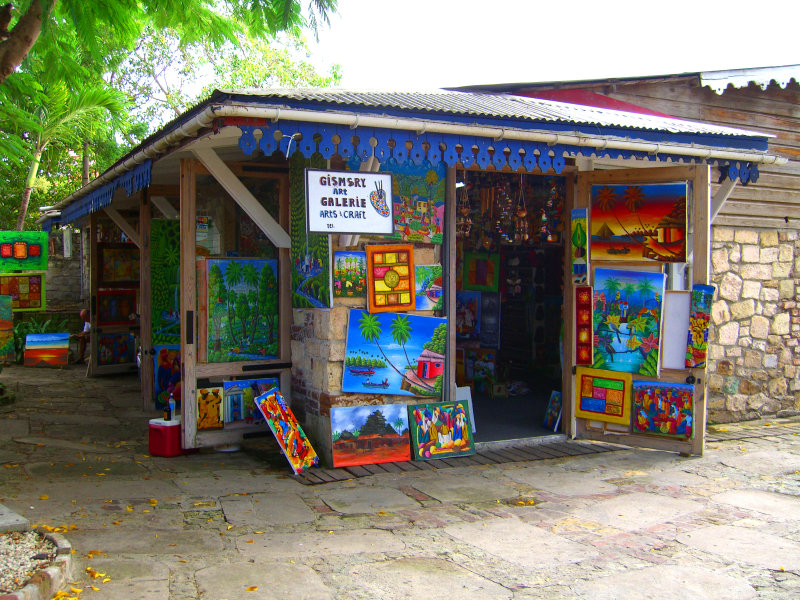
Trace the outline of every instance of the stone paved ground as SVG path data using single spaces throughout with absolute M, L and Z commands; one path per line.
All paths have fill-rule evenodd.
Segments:
M 142 413 L 135 376 L 86 380 L 78 367 L 62 371 L 6 368 L 0 379 L 17 390 L 18 403 L 0 410 L 0 502 L 38 524 L 63 528 L 76 550 L 76 586 L 85 589 L 80 597 L 116 600 L 282 598 L 382 599 L 454 596 L 471 599 L 592 598 L 800 598 L 800 435 L 784 432 L 780 436 L 710 443 L 703 458 L 688 458 L 661 452 L 626 450 L 561 459 L 387 474 L 313 486 L 297 483 L 269 438 L 250 440 L 239 453 L 204 452 L 177 458 L 158 458 L 147 455 L 147 419 L 158 415 Z M 106 577 L 90 579 L 87 568 Z

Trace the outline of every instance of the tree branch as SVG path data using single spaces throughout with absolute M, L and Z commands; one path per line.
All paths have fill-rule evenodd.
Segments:
M 28 9 L 9 33 L 7 38 L 0 42 L 0 84 L 18 68 L 36 41 L 41 31 L 43 18 L 50 14 L 58 0 L 38 0 L 30 3 Z M 3 10 L 7 8 L 10 14 L 9 4 Z

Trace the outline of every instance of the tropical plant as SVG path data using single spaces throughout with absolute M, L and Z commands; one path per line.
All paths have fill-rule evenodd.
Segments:
M 401 345 L 406 359 L 406 364 L 410 365 L 411 363 L 406 350 L 405 345 L 411 336 L 411 326 L 407 316 L 403 315 L 399 315 L 391 322 L 391 335 L 395 342 Z

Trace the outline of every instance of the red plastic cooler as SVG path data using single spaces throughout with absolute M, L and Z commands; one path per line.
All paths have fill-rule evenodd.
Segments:
M 149 452 L 151 456 L 172 457 L 184 454 L 181 442 L 181 425 L 180 416 L 175 416 L 173 419 L 168 421 L 161 418 L 149 420 Z

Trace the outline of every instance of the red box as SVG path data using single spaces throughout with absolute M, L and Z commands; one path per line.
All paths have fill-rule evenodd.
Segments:
M 181 442 L 181 424 L 180 417 L 178 416 L 168 422 L 163 419 L 151 419 L 149 422 L 149 452 L 151 456 L 170 457 L 178 456 L 184 454 Z

